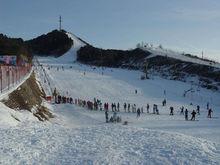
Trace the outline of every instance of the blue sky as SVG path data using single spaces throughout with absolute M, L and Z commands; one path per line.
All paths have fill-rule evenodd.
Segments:
M 24 39 L 30 39 L 44 33 L 46 33 L 54 29 L 58 28 L 58 18 L 61 14 L 63 18 L 63 28 L 68 31 L 72 32 L 93 45 L 98 47 L 107 48 L 127 49 L 134 48 L 137 43 L 142 41 L 155 44 L 161 44 L 165 47 L 187 52 L 199 54 L 204 51 L 205 56 L 216 59 L 220 62 L 220 49 L 219 45 L 220 41 L 220 0 L 130 0 L 0 0 L 0 32 L 13 37 L 20 37 Z

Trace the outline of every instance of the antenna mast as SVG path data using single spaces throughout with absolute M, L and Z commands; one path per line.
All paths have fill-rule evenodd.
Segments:
M 59 30 L 60 32 L 62 28 L 61 23 L 62 25 L 62 19 L 60 15 L 59 17 Z

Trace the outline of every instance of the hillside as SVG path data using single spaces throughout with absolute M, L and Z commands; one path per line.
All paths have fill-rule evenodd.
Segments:
M 147 61 L 148 67 L 148 75 L 158 75 L 164 78 L 174 80 L 179 80 L 185 82 L 187 81 L 192 84 L 216 91 L 220 89 L 220 64 L 212 61 L 206 60 L 201 59 L 191 55 L 183 55 L 173 51 L 166 51 L 161 49 L 145 48 L 137 48 L 133 50 L 128 51 L 116 50 L 105 50 L 97 48 L 90 46 L 86 46 L 81 48 L 78 52 L 77 60 L 82 63 L 98 66 L 116 67 L 132 69 L 144 71 L 145 66 Z
M 46 34 L 44 34 L 38 37 L 31 40 L 26 41 L 27 44 L 31 50 L 32 50 L 33 54 L 41 56 L 53 56 L 57 57 L 60 56 L 69 50 L 73 44 L 73 41 L 67 36 L 65 31 L 62 31 L 54 30 Z
M 23 40 L 24 39 L 18 38 L 12 38 L 5 36 L 7 35 L 0 34 L 0 55 L 14 55 L 20 58 L 22 57 L 23 58 L 28 61 L 31 61 L 32 57 L 31 51 L 30 50 L 26 44 Z
M 129 50 L 122 50 L 108 49 L 106 50 L 93 47 L 94 46 L 87 45 L 87 46 L 80 48 L 80 49 L 77 53 L 77 59 L 78 61 L 83 63 L 88 64 L 99 66 L 112 67 L 121 67 L 125 66 L 128 67 L 133 68 L 134 64 L 140 63 L 143 59 L 150 55 L 152 53 L 146 52 L 138 48 L 137 49 Z
M 39 84 L 36 79 L 34 74 L 32 73 L 30 77 L 17 89 L 13 91 L 13 92 L 9 94 L 7 99 L 3 99 L 2 102 L 8 107 L 15 110 L 27 110 L 29 111 L 41 121 L 48 120 L 50 120 L 48 119 L 54 116 L 52 114 L 46 107 L 42 106 L 43 102 L 43 98 L 45 98 L 45 94 L 43 90 L 41 89 L 40 88 Z
M 215 91 L 220 89 L 220 64 L 206 59 L 202 59 L 196 56 L 188 54 L 184 54 L 174 51 L 161 48 L 147 47 L 141 47 L 131 50 L 123 50 L 107 49 L 107 50 L 94 47 L 78 37 L 70 33 L 63 31 L 54 30 L 45 35 L 42 35 L 32 40 L 26 41 L 29 46 L 34 54 L 38 54 L 40 56 L 51 56 L 58 57 L 57 62 L 61 61 L 71 63 L 77 60 L 78 62 L 82 63 L 96 66 L 100 66 L 132 69 L 137 70 L 143 71 L 146 65 L 146 61 L 148 64 L 148 75 L 155 74 L 168 79 L 180 80 L 181 81 L 186 82 L 186 81 L 195 85 L 207 88 Z
M 175 80 L 186 81 L 191 82 L 195 85 L 204 87 L 208 89 L 216 90 L 220 89 L 220 69 L 210 66 L 191 62 L 187 62 L 169 57 L 159 56 L 154 56 L 156 57 L 148 58 L 147 60 L 149 64 L 149 72 L 153 73 L 158 74 L 162 77 Z

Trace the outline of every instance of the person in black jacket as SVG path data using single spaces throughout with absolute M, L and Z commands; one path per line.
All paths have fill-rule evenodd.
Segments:
M 186 108 L 185 113 L 185 119 L 187 122 L 188 118 L 188 110 Z
M 108 111 L 106 109 L 105 113 L 106 123 L 108 123 Z
M 172 107 L 170 107 L 170 115 L 174 115 L 174 108 Z
M 139 107 L 137 110 L 137 118 L 141 116 L 140 115 L 141 112 Z
M 213 112 L 211 108 L 208 110 L 208 116 L 206 117 L 211 118 L 211 116 L 212 112 Z
M 194 109 L 191 114 L 192 115 L 191 120 L 195 120 L 195 117 L 196 113 Z

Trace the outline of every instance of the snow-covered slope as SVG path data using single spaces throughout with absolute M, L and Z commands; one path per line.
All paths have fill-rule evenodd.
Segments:
M 220 108 L 219 100 L 220 96 L 218 92 L 214 92 L 204 89 L 192 86 L 195 90 L 183 97 L 184 91 L 191 88 L 190 84 L 162 79 L 158 77 L 154 77 L 150 80 L 142 81 L 139 78 L 142 73 L 138 71 L 131 71 L 120 69 L 107 68 L 104 70 L 84 65 L 78 63 L 72 64 L 55 64 L 51 61 L 46 62 L 39 60 L 43 65 L 53 84 L 61 94 L 81 99 L 92 100 L 96 97 L 104 102 L 119 102 L 121 106 L 121 112 L 117 113 L 122 117 L 122 121 L 128 120 L 128 126 L 123 126 L 120 124 L 105 124 L 104 111 L 91 111 L 72 105 L 52 105 L 54 112 L 57 117 L 51 122 L 57 124 L 55 129 L 46 127 L 44 132 L 48 132 L 49 136 L 54 138 L 46 145 L 53 146 L 51 151 L 42 147 L 38 152 L 49 153 L 41 160 L 47 164 L 48 160 L 62 164 L 148 164 L 220 164 L 219 158 L 220 130 L 219 122 Z M 201 105 L 201 113 L 195 122 L 184 120 L 184 116 L 179 114 L 179 108 L 183 106 L 189 109 L 190 113 L 197 105 Z M 134 104 L 138 107 L 144 107 L 145 112 L 138 120 L 135 113 L 128 113 L 124 112 L 122 107 L 124 102 Z M 146 114 L 146 103 L 150 103 L 150 112 L 152 112 L 152 105 L 157 103 L 161 115 Z M 214 111 L 214 119 L 207 119 L 207 112 L 205 107 L 207 102 L 209 102 Z M 169 106 L 173 106 L 175 110 L 175 116 L 169 116 Z M 165 96 L 169 104 L 165 107 L 161 107 L 161 102 Z M 45 144 L 44 140 L 35 142 L 41 144 Z M 136 88 L 138 93 L 134 94 Z M 43 80 L 43 76 L 38 78 Z M 113 112 L 109 112 L 110 117 Z M 63 65 L 64 70 L 60 69 Z M 32 157 L 36 156 L 30 153 Z M 163 94 L 165 89 L 166 95 Z M 52 152 L 56 153 L 51 156 Z
M 100 123 L 93 126 L 78 128 L 67 128 L 57 124 L 29 123 L 29 126 L 23 124 L 16 128 L 10 130 L 0 130 L 1 136 L 0 164 L 12 164 L 16 161 L 17 164 L 74 164 L 78 165 L 97 164 L 116 165 L 124 164 L 145 165 L 145 164 L 160 165 L 175 164 L 194 165 L 218 164 L 218 157 L 215 144 L 202 139 L 199 139 L 180 134 L 157 131 L 133 127 Z M 73 109 L 71 116 L 77 110 Z M 92 120 L 87 119 L 89 123 Z
M 23 121 L 31 119 L 32 120 L 36 120 L 32 113 L 23 111 L 16 111 L 11 109 L 6 106 L 1 102 L 0 103 L 0 127 L 2 127 L 7 128 L 11 126 L 15 126 L 20 123 L 19 122 L 18 120 Z M 13 92 L 14 90 L 18 89 L 20 85 L 24 83 L 30 76 L 31 75 L 33 70 L 31 70 L 31 72 L 27 75 L 17 84 L 13 86 L 11 86 L 10 90 L 4 90 L 3 93 L 0 93 L 0 101 L 4 99 L 7 99 L 9 94 Z
M 86 43 L 81 40 L 76 36 L 73 34 L 69 32 L 66 32 L 66 35 L 68 35 L 68 37 L 72 39 L 73 43 L 73 44 L 69 50 L 61 56 L 57 58 L 53 57 L 41 57 L 41 62 L 53 64 L 74 64 L 72 63 L 76 62 L 77 58 L 77 51 L 82 47 L 86 45 Z
M 77 51 L 82 47 L 86 45 L 84 42 L 83 42 L 77 37 L 73 34 L 68 32 L 66 34 L 73 40 L 73 44 L 69 51 L 67 52 L 63 55 L 58 58 L 57 61 L 59 61 L 59 63 L 72 63 L 76 61 L 77 57 Z
M 105 123 L 104 111 L 92 111 L 70 104 L 44 104 L 52 110 L 56 117 L 49 122 L 42 123 L 32 120 L 21 122 L 17 122 L 14 127 L 7 128 L 1 125 L 0 130 L 1 141 L 0 146 L 0 164 L 13 164 L 16 159 L 16 164 L 151 164 L 155 165 L 178 164 L 194 165 L 219 164 L 220 151 L 219 147 L 220 141 L 219 111 L 220 107 L 219 100 L 219 93 L 201 89 L 183 97 L 184 90 L 190 88 L 190 85 L 182 82 L 172 81 L 166 80 L 156 77 L 150 80 L 142 81 L 139 78 L 142 72 L 136 71 L 131 71 L 120 69 L 112 69 L 108 68 L 104 70 L 83 65 L 77 63 L 73 64 L 59 63 L 55 64 L 53 58 L 39 60 L 50 77 L 51 84 L 59 91 L 61 95 L 66 95 L 82 99 L 91 100 L 95 97 L 109 103 L 114 102 L 120 102 L 121 106 L 125 102 L 133 104 L 134 103 L 139 107 L 143 106 L 145 112 L 138 120 L 135 113 L 127 113 L 122 110 L 118 113 L 122 118 L 123 121 L 128 120 L 128 125 Z M 191 111 L 197 104 L 201 105 L 201 115 L 197 117 L 197 122 L 185 121 L 183 116 L 179 114 L 179 107 L 183 105 Z M 156 102 L 160 111 L 160 115 L 146 114 L 146 103 L 150 103 L 150 112 L 152 112 L 152 105 Z M 206 101 L 210 101 L 210 105 L 214 111 L 214 119 L 207 119 L 205 107 Z M 44 74 L 41 74 L 42 70 L 37 69 L 35 72 L 45 91 L 48 87 L 44 80 Z M 175 116 L 169 116 L 169 106 L 173 106 L 175 110 Z M 167 99 L 167 107 L 161 107 L 161 101 L 165 96 Z M 138 93 L 134 94 L 136 88 Z M 163 95 L 166 89 L 166 96 Z M 113 112 L 109 112 L 110 117 Z M 64 70 L 60 69 L 63 65 Z M 104 75 L 100 74 L 104 71 Z M 189 105 L 192 101 L 193 105 Z
M 218 68 L 220 68 L 220 64 L 216 62 L 216 63 L 211 62 L 200 59 L 190 57 L 186 56 L 179 52 L 170 50 L 164 49 L 157 47 L 158 48 L 150 47 L 143 47 L 142 49 L 146 51 L 148 51 L 152 53 L 152 55 L 148 56 L 147 59 L 150 58 L 158 56 L 164 56 L 169 57 L 180 60 L 186 62 L 190 62 L 198 64 L 210 66 Z
M 19 125 L 20 122 L 32 121 L 36 121 L 38 120 L 37 118 L 32 115 L 34 114 L 30 112 L 25 110 L 20 111 L 16 111 L 12 109 L 9 108 L 2 103 L 0 101 L 0 130 L 1 128 L 5 129 L 9 129 L 15 126 Z

